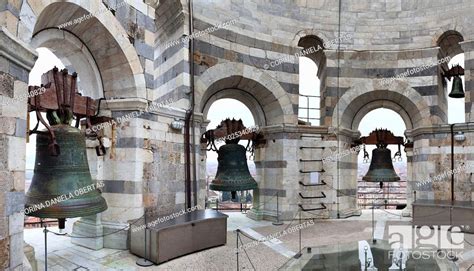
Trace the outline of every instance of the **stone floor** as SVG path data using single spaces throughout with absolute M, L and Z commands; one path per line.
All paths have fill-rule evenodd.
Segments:
M 236 256 L 234 250 L 236 243 L 236 236 L 235 229 L 240 228 L 245 234 L 240 234 L 243 244 L 252 243 L 246 250 L 247 254 L 239 253 L 239 264 L 241 270 L 253 270 L 252 264 L 256 270 L 276 270 L 291 258 L 291 253 L 299 251 L 299 236 L 298 231 L 282 235 L 265 243 L 257 243 L 247 237 L 267 236 L 288 229 L 297 224 L 297 221 L 280 226 L 273 226 L 269 221 L 255 221 L 238 212 L 229 212 L 227 244 L 222 246 L 181 257 L 160 265 L 146 268 L 140 267 L 135 264 L 137 257 L 126 251 L 107 249 L 95 251 L 72 244 L 68 237 L 56 236 L 52 234 L 48 234 L 48 270 L 236 270 Z M 372 237 L 372 213 L 367 209 L 361 216 L 342 220 L 320 220 L 302 230 L 302 242 L 301 247 L 350 242 Z M 382 210 L 376 210 L 375 215 L 376 221 L 374 234 L 384 239 L 388 238 L 387 225 L 398 224 L 409 224 L 410 219 L 401 216 L 401 212 L 396 210 L 386 212 Z M 44 235 L 42 229 L 27 229 L 25 233 L 25 241 L 35 248 L 38 270 L 44 270 Z M 474 248 L 466 243 L 464 257 L 460 264 L 461 270 L 467 270 L 474 261 Z M 474 235 L 465 235 L 465 239 L 474 244 Z M 70 222 L 65 230 L 70 232 Z

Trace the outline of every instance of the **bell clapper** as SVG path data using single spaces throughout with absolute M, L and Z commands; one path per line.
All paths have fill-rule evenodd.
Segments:
M 65 228 L 65 224 L 66 220 L 65 218 L 59 218 L 58 220 L 58 224 L 59 232 L 62 233 Z

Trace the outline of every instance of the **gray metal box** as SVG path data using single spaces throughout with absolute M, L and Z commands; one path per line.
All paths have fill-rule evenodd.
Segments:
M 156 217 L 147 217 L 147 224 L 150 226 L 146 229 L 147 235 L 147 254 L 146 258 L 144 245 L 145 241 L 145 230 L 140 228 L 144 223 L 144 218 L 130 227 L 131 236 L 130 249 L 131 253 L 147 259 L 157 264 L 188 254 L 209 248 L 226 244 L 227 230 L 227 220 L 228 216 L 219 212 L 212 210 L 197 210 L 166 221 L 153 225 L 154 221 L 159 221 L 160 217 L 163 221 L 164 216 Z

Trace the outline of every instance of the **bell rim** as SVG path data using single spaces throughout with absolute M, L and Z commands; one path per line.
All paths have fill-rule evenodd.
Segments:
M 362 180 L 366 182 L 378 182 L 376 183 L 381 182 L 399 182 L 400 180 L 400 178 L 386 178 L 382 179 L 368 178 L 363 178 Z
M 70 218 L 83 217 L 97 214 L 103 212 L 108 209 L 108 205 L 104 198 L 100 198 L 98 201 L 92 202 L 90 201 L 86 204 L 81 205 L 65 206 L 60 206 L 60 208 L 53 206 L 47 207 L 24 215 L 28 216 L 43 218 Z M 29 206 L 25 205 L 25 209 L 28 209 Z
M 451 94 L 451 92 L 448 96 L 451 98 L 465 98 L 465 94 Z
M 240 191 L 253 190 L 258 188 L 258 184 L 255 182 L 254 184 L 250 184 L 244 185 L 239 187 L 239 189 L 234 189 L 236 188 L 229 185 L 210 184 L 209 187 L 210 190 L 215 191 L 229 192 L 234 191 Z

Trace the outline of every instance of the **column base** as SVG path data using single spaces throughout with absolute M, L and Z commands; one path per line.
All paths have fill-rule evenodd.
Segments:
M 341 211 L 337 214 L 337 218 L 341 219 L 348 218 L 354 216 L 360 216 L 362 213 L 361 209 L 355 208 L 351 209 L 348 209 Z
M 103 227 L 101 222 L 100 215 L 93 215 L 91 216 L 79 218 L 81 219 L 73 223 L 73 227 L 72 234 L 74 236 L 102 236 L 104 233 Z M 97 237 L 95 238 L 71 238 L 71 243 L 78 245 L 94 250 L 99 250 L 104 248 L 104 237 Z
M 36 271 L 38 270 L 37 266 L 37 262 L 35 256 L 35 251 L 34 247 L 24 242 L 24 257 L 22 270 L 27 271 Z
M 402 211 L 402 216 L 405 217 L 412 217 L 412 207 L 410 206 L 405 207 Z
M 124 223 L 102 222 L 104 235 L 103 243 L 103 247 L 106 248 L 125 250 L 129 249 L 129 237 L 128 230 L 122 230 L 129 225 Z
M 251 218 L 251 219 L 259 221 L 262 220 L 273 221 L 277 221 L 277 215 L 275 211 L 272 211 L 260 210 L 252 208 L 247 213 L 247 217 Z M 284 220 L 283 217 L 280 216 L 280 221 Z

